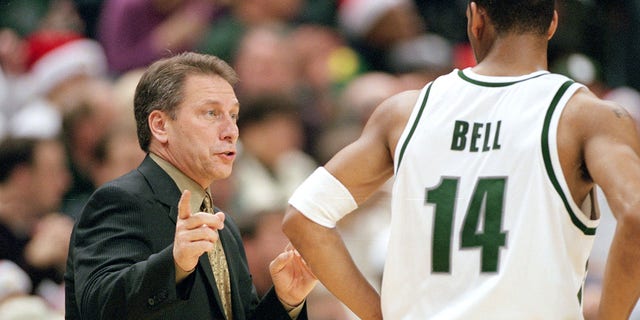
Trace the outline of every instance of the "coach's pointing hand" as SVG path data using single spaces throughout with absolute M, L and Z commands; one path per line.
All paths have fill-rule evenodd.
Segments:
M 199 257 L 204 253 L 214 249 L 214 243 L 219 240 L 218 230 L 224 228 L 224 221 L 225 217 L 224 213 L 220 212 L 213 214 L 202 212 L 191 213 L 190 198 L 191 200 L 191 191 L 185 190 L 180 199 L 178 205 L 178 215 L 174 240 L 173 253 L 176 269 L 176 281 L 179 282 L 194 270 L 198 262 Z

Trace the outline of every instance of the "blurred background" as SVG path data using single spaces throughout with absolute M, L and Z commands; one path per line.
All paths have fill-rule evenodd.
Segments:
M 237 221 L 243 234 L 248 259 L 258 292 L 264 294 L 271 284 L 267 265 L 288 242 L 279 228 L 290 194 L 304 178 L 341 148 L 357 138 L 374 107 L 384 99 L 403 90 L 419 89 L 439 75 L 476 64 L 466 36 L 465 0 L 0 0 L 0 151 L 0 313 L 3 319 L 61 319 L 65 311 L 62 278 L 70 229 L 87 198 L 96 187 L 136 167 L 144 156 L 138 147 L 132 110 L 135 86 L 144 68 L 157 59 L 187 50 L 217 55 L 230 63 L 241 79 L 235 90 L 242 105 L 240 119 L 240 151 L 232 176 L 211 186 L 216 205 Z M 599 97 L 620 102 L 637 120 L 640 113 L 640 2 L 633 0 L 557 0 L 560 27 L 549 48 L 550 69 L 584 83 Z M 356 211 L 337 225 L 358 265 L 375 287 L 380 288 L 389 219 L 390 181 Z M 600 281 L 614 222 L 603 199 L 603 214 L 584 297 L 586 318 L 591 320 L 598 301 Z M 353 319 L 353 315 L 320 285 L 309 298 L 310 319 Z M 34 194 L 34 190 L 51 189 Z

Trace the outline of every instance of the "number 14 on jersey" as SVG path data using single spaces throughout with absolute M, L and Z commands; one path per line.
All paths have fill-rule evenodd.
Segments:
M 426 189 L 425 201 L 427 205 L 434 205 L 434 212 L 432 249 L 432 273 L 449 273 L 451 269 L 452 240 L 454 232 L 460 235 L 460 249 L 471 248 L 479 248 L 481 252 L 481 272 L 498 272 L 500 248 L 505 246 L 507 234 L 502 228 L 503 208 L 505 196 L 506 178 L 501 177 L 481 178 L 477 181 L 468 203 L 466 212 L 460 231 L 454 231 L 455 209 L 458 205 L 456 201 L 467 200 L 458 197 L 458 186 L 460 179 L 448 177 L 442 179 L 438 186 Z

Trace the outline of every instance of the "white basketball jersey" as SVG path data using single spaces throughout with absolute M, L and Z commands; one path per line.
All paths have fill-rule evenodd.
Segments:
M 556 136 L 560 115 L 568 100 L 580 86 L 563 76 L 543 71 L 520 77 L 490 77 L 477 74 L 466 68 L 438 78 L 423 89 L 399 142 L 394 157 L 396 175 L 393 191 L 391 233 L 382 286 L 382 306 L 384 319 L 433 319 L 437 320 L 478 319 L 582 319 L 581 297 L 587 262 L 598 221 L 587 218 L 582 208 L 571 197 L 559 163 Z M 594 211 L 597 206 L 589 201 Z

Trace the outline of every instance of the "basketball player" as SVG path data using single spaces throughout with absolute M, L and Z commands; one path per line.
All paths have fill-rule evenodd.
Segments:
M 468 34 L 478 63 L 475 67 L 451 72 L 427 84 L 422 90 L 400 93 L 379 104 L 359 139 L 336 154 L 325 166 L 317 169 L 292 195 L 283 228 L 323 284 L 362 319 L 582 319 L 581 296 L 589 254 L 600 217 L 593 191 L 596 183 L 602 188 L 619 224 L 609 253 L 599 319 L 627 319 L 640 294 L 640 145 L 632 117 L 620 106 L 599 99 L 581 84 L 547 71 L 547 46 L 559 23 L 553 0 L 471 0 L 467 8 Z M 335 227 L 336 222 L 362 202 L 391 176 L 395 175 L 392 199 L 392 221 L 381 296 L 370 286 L 354 264 Z

